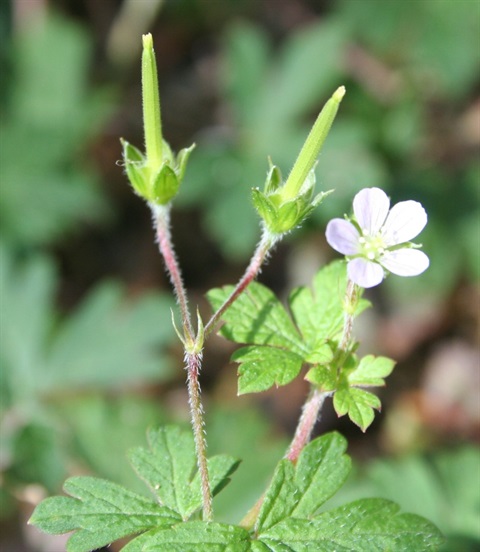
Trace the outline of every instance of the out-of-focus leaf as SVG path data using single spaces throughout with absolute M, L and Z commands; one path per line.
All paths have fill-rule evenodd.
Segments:
M 430 93 L 441 95 L 445 93 L 454 96 L 459 96 L 473 84 L 480 65 L 479 58 L 476 53 L 480 31 L 480 5 L 466 1 L 453 2 L 433 1 L 418 3 L 390 0 L 387 4 L 381 0 L 367 0 L 361 3 L 342 0 L 336 13 L 351 25 L 352 34 L 373 49 L 376 54 L 387 57 L 417 80 L 419 86 L 428 81 Z M 377 24 L 371 25 L 373 19 Z
M 9 486 L 41 483 L 51 492 L 58 491 L 66 475 L 66 454 L 59 434 L 54 427 L 34 422 L 19 429 L 13 437 L 11 456 L 12 465 L 5 477 L 8 481 Z
M 87 88 L 89 47 L 88 37 L 75 25 L 57 17 L 36 19 L 34 26 L 21 32 L 15 49 L 16 77 L 7 115 L 3 117 L 0 129 L 0 162 L 2 181 L 2 201 L 0 205 L 0 223 L 5 239 L 13 243 L 30 244 L 45 243 L 61 236 L 79 222 L 97 220 L 107 212 L 98 189 L 94 185 L 95 178 L 85 159 L 79 160 L 78 155 L 88 136 L 92 135 L 102 119 L 101 112 L 106 113 L 106 103 Z
M 208 440 L 208 451 L 213 454 L 226 453 L 242 460 L 232 480 L 226 488 L 214 499 L 215 519 L 231 523 L 238 522 L 255 503 L 267 485 L 278 459 L 283 456 L 287 447 L 287 442 L 275 434 L 273 428 L 269 427 L 268 420 L 258 412 L 253 409 L 241 409 L 237 411 L 222 407 L 207 412 Z
M 235 352 L 232 359 L 241 364 L 239 371 L 240 376 L 238 388 L 240 393 L 264 391 L 274 385 L 285 385 L 296 377 L 304 363 L 317 364 L 332 361 L 333 354 L 329 342 L 338 338 L 343 328 L 344 314 L 343 299 L 347 282 L 345 263 L 334 262 L 320 270 L 314 278 L 313 289 L 302 287 L 295 290 L 290 294 L 289 300 L 292 317 L 270 289 L 253 281 L 241 296 L 227 309 L 222 318 L 225 323 L 219 332 L 226 338 L 239 343 L 245 343 L 249 345 Z M 221 306 L 232 291 L 232 285 L 210 290 L 207 295 L 214 310 Z M 369 303 L 360 299 L 356 308 L 355 316 L 360 314 Z
M 135 301 L 125 301 L 125 293 L 120 284 L 109 282 L 99 285 L 93 290 L 71 316 L 62 323 L 48 353 L 45 386 L 50 389 L 77 386 L 110 386 L 115 387 L 131 383 L 164 378 L 170 374 L 170 365 L 166 358 L 160 359 L 159 354 L 162 348 L 169 343 L 173 335 L 170 317 L 171 300 L 154 292 L 144 294 Z
M 119 396 L 106 396 L 95 395 L 89 396 L 68 397 L 55 403 L 55 412 L 66 424 L 68 433 L 71 437 L 75 456 L 84 461 L 93 474 L 115 481 L 139 493 L 150 495 L 145 487 L 134 474 L 127 460 L 127 450 L 143 444 L 146 427 L 157 426 L 165 421 L 165 415 L 161 410 L 157 402 L 149 401 L 145 397 Z
M 176 426 L 165 426 L 155 430 L 151 430 L 147 433 L 149 448 L 138 447 L 132 450 L 129 457 L 130 461 L 138 475 L 145 481 L 160 503 L 179 513 L 183 520 L 189 519 L 192 514 L 202 506 L 202 493 L 199 474 L 195 469 L 196 463 L 194 439 L 191 431 L 183 431 Z M 229 475 L 238 467 L 238 461 L 226 455 L 218 455 L 209 458 L 207 462 L 212 494 L 219 492 L 229 481 Z
M 126 384 L 169 377 L 168 359 L 162 355 L 162 349 L 173 336 L 170 319 L 170 300 L 157 293 L 144 294 L 139 300 L 127 300 L 121 286 L 107 282 L 94 290 L 73 313 L 59 320 L 53 300 L 56 277 L 51 264 L 46 258 L 39 256 L 21 264 L 16 264 L 6 250 L 1 250 L 0 288 L 2 293 L 2 315 L 4 322 L 0 337 L 2 365 L 11 403 L 21 404 L 30 411 L 43 394 L 70 387 L 83 388 L 103 386 L 117 388 Z

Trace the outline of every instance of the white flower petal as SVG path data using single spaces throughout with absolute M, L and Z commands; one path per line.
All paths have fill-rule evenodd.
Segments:
M 387 245 L 388 246 L 404 243 L 409 241 L 416 237 L 423 229 L 427 222 L 427 214 L 422 205 L 418 202 L 410 200 L 408 201 L 400 202 L 393 206 L 389 213 L 382 231 Z
M 384 270 L 379 264 L 369 261 L 363 258 L 355 258 L 348 262 L 347 269 L 348 277 L 356 284 L 364 288 L 368 288 L 373 287 L 381 283 L 384 277 Z
M 389 251 L 384 254 L 380 260 L 381 263 L 388 271 L 400 276 L 415 276 L 424 272 L 429 266 L 429 257 L 424 253 L 416 249 L 405 248 L 394 251 Z
M 357 193 L 353 201 L 353 208 L 356 219 L 360 227 L 365 234 L 372 235 L 377 234 L 385 222 L 390 206 L 390 200 L 383 190 L 376 188 L 366 188 Z
M 359 233 L 353 224 L 345 220 L 337 218 L 330 221 L 327 226 L 326 231 L 326 237 L 327 241 L 332 248 L 344 255 L 353 255 L 358 253 L 359 249 Z

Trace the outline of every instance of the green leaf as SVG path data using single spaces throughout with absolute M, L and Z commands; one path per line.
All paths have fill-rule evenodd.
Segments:
M 108 481 L 92 477 L 81 476 L 68 479 L 64 486 L 65 491 L 73 497 L 54 497 L 45 499 L 36 508 L 29 522 L 45 532 L 53 534 L 61 534 L 71 531 L 75 531 L 68 541 L 67 552 L 87 552 L 99 548 L 125 536 L 139 533 L 155 527 L 169 527 L 181 520 L 177 514 L 168 508 L 129 491 L 122 487 Z
M 249 533 L 241 527 L 218 523 L 208 523 L 197 521 L 193 521 L 174 526 L 170 529 L 164 529 L 147 533 L 129 543 L 122 552 L 200 552 L 251 552 L 251 542 Z
M 376 357 L 372 355 L 367 355 L 359 361 L 355 355 L 349 355 L 349 363 L 354 364 L 350 367 L 346 363 L 338 377 L 331 368 L 316 367 L 309 371 L 307 379 L 325 391 L 335 390 L 332 384 L 337 379 L 335 386 L 337 390 L 334 395 L 333 404 L 338 416 L 342 416 L 348 413 L 350 419 L 364 431 L 369 427 L 374 418 L 374 409 L 380 410 L 381 402 L 377 396 L 355 386 L 381 386 L 385 384 L 384 378 L 390 374 L 394 367 L 394 361 L 386 357 Z
M 290 295 L 289 301 L 295 322 L 302 334 L 304 340 L 310 350 L 315 350 L 319 344 L 328 339 L 332 340 L 338 337 L 343 328 L 344 318 L 344 310 L 343 305 L 347 283 L 346 266 L 341 260 L 331 263 L 320 270 L 315 276 L 312 289 L 305 287 L 295 289 Z M 369 302 L 361 299 L 354 314 L 357 316 L 369 306 Z
M 129 457 L 130 461 L 138 475 L 144 480 L 161 503 L 178 512 L 185 521 L 202 506 L 202 496 L 199 476 L 196 472 L 196 457 L 193 437 L 189 431 L 183 431 L 175 426 L 168 426 L 154 430 L 150 430 L 147 435 L 149 450 L 141 447 L 131 450 Z M 208 467 L 211 487 L 213 496 L 228 483 L 228 476 L 239 466 L 237 461 L 225 455 L 219 455 L 208 459 Z
M 312 368 L 308 371 L 305 377 L 306 380 L 314 384 L 323 392 L 329 392 L 334 391 L 337 387 L 338 382 L 338 378 L 337 374 L 335 370 L 328 366 L 324 366 L 320 365 Z
M 325 501 L 333 495 L 343 484 L 350 470 L 351 464 L 350 458 L 344 454 L 346 449 L 346 440 L 340 435 L 336 433 L 330 433 L 314 440 L 305 447 L 295 465 L 289 460 L 284 459 L 279 462 L 270 485 L 265 494 L 264 500 L 257 520 L 256 531 L 262 533 L 288 517 L 302 518 L 311 518 Z
M 389 550 L 397 552 L 413 552 L 434 551 L 444 542 L 437 528 L 427 520 L 413 514 L 399 514 L 399 506 L 389 501 L 381 499 L 364 499 L 321 514 L 313 519 L 298 519 L 292 518 L 282 521 L 259 535 L 260 541 L 266 544 L 272 552 L 287 550 L 293 552 L 333 552 L 383 552 Z
M 376 357 L 373 355 L 367 355 L 361 359 L 355 370 L 348 374 L 348 381 L 350 385 L 369 386 L 381 386 L 385 385 L 384 378 L 391 374 L 395 365 L 394 361 L 386 357 Z
M 365 432 L 374 419 L 374 414 L 373 409 L 380 410 L 381 406 L 380 399 L 375 395 L 369 392 L 353 387 L 343 387 L 334 394 L 333 403 L 335 410 L 338 416 L 342 416 L 348 413 L 350 419 Z
M 302 358 L 298 355 L 289 351 L 281 349 L 254 346 L 239 348 L 232 356 L 232 360 L 241 363 L 238 371 L 240 375 L 238 385 L 238 393 L 241 394 L 264 391 L 275 385 L 279 386 L 288 384 L 298 375 L 302 366 Z
M 344 314 L 343 303 L 347 280 L 345 264 L 340 262 L 334 262 L 321 270 L 315 277 L 313 290 L 306 288 L 300 288 L 292 292 L 289 301 L 294 320 L 270 289 L 256 282 L 251 283 L 246 290 L 222 316 L 225 323 L 220 332 L 226 338 L 236 342 L 257 345 L 239 349 L 231 359 L 242 364 L 239 369 L 239 394 L 262 391 L 276 385 L 286 385 L 299 374 L 302 364 L 328 363 L 334 358 L 330 343 L 337 339 L 343 329 Z M 232 291 L 231 285 L 223 288 L 211 290 L 207 295 L 213 309 L 219 308 Z M 357 315 L 368 305 L 367 301 L 359 300 L 355 314 Z
M 222 318 L 226 323 L 219 333 L 230 340 L 241 343 L 250 343 L 260 345 L 268 345 L 287 349 L 300 355 L 305 354 L 299 333 L 283 306 L 271 290 L 261 284 L 253 282 L 225 313 Z M 208 292 L 207 296 L 213 308 L 217 310 L 233 290 L 233 286 L 225 286 Z

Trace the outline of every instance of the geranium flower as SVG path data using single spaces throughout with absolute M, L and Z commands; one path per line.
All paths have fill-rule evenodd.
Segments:
M 353 203 L 354 216 L 351 220 L 333 219 L 327 224 L 326 237 L 329 245 L 348 259 L 347 272 L 350 279 L 356 284 L 365 288 L 373 287 L 381 283 L 387 272 L 402 276 L 417 276 L 429 267 L 429 259 L 426 254 L 418 250 L 418 246 L 409 242 L 422 231 L 427 222 L 427 215 L 421 204 L 415 201 L 407 201 L 399 202 L 390 209 L 390 201 L 385 192 L 378 188 L 366 188 L 356 194 Z

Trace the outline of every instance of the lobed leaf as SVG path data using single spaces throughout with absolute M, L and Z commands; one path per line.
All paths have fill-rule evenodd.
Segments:
M 313 550 L 317 552 L 381 552 L 389 550 L 397 552 L 423 552 L 436 550 L 442 543 L 443 539 L 437 528 L 431 523 L 423 518 L 412 514 L 399 514 L 399 505 L 384 499 L 363 499 L 321 514 L 312 520 L 291 518 L 281 521 L 259 536 L 259 540 L 268 546 L 267 550 L 274 552 L 309 552 Z
M 343 302 L 347 280 L 344 262 L 335 262 L 320 271 L 315 278 L 313 289 L 299 288 L 290 295 L 290 303 L 293 319 L 271 290 L 260 284 L 253 282 L 223 315 L 225 323 L 220 332 L 225 337 L 235 342 L 256 345 L 243 348 L 234 353 L 232 360 L 240 363 L 239 374 L 239 394 L 266 390 L 275 385 L 284 385 L 290 382 L 298 375 L 303 364 L 327 364 L 332 361 L 334 354 L 331 345 L 343 329 L 344 309 Z M 207 295 L 213 309 L 218 309 L 229 295 L 233 288 L 228 286 L 223 288 L 211 290 Z M 360 300 L 357 306 L 356 314 L 360 313 L 369 303 Z
M 251 346 L 238 349 L 232 356 L 233 361 L 241 363 L 239 370 L 238 394 L 264 391 L 275 385 L 279 386 L 288 384 L 299 374 L 303 361 L 301 356 L 286 350 L 268 347 Z
M 252 551 L 250 535 L 245 529 L 237 526 L 211 522 L 191 521 L 174 526 L 168 529 L 156 530 L 147 533 L 132 541 L 124 548 L 122 552 L 199 552 L 248 552 Z
M 193 437 L 190 432 L 184 431 L 175 426 L 167 426 L 152 430 L 147 434 L 149 449 L 139 447 L 130 451 L 129 458 L 132 465 L 137 473 L 147 484 L 160 502 L 178 513 L 185 520 L 201 507 L 202 497 L 199 475 L 196 471 L 196 457 Z M 238 466 L 238 461 L 226 455 L 219 455 L 208 459 L 208 466 L 211 486 L 213 495 L 219 492 L 229 481 L 228 477 Z
M 319 344 L 336 338 L 343 328 L 344 318 L 344 299 L 347 282 L 346 265 L 341 261 L 335 261 L 321 269 L 315 276 L 312 289 L 305 287 L 296 288 L 290 295 L 289 301 L 295 322 L 301 333 L 304 341 L 310 350 L 315 350 Z M 369 306 L 368 301 L 360 299 L 355 313 L 356 317 Z
M 226 323 L 220 331 L 221 335 L 234 342 L 273 346 L 287 349 L 300 355 L 305 353 L 299 333 L 285 309 L 273 292 L 261 284 L 253 282 L 225 313 L 222 318 Z M 213 308 L 218 309 L 233 290 L 233 286 L 226 286 L 208 291 L 207 296 Z
M 348 376 L 348 381 L 350 385 L 369 386 L 381 386 L 385 385 L 384 378 L 391 374 L 395 365 L 394 361 L 386 357 L 376 357 L 373 355 L 367 355 L 361 359 L 358 365 Z
M 334 494 L 343 484 L 350 470 L 351 464 L 350 458 L 344 454 L 346 449 L 346 440 L 340 435 L 336 433 L 329 433 L 309 443 L 304 449 L 295 465 L 290 461 L 285 459 L 280 461 L 276 469 L 271 483 L 266 492 L 262 507 L 257 520 L 256 528 L 257 532 L 262 532 L 290 517 L 307 518 L 312 518 L 323 503 Z
M 335 393 L 333 399 L 333 404 L 338 416 L 342 416 L 348 413 L 350 419 L 365 432 L 374 419 L 374 414 L 373 409 L 380 410 L 381 406 L 380 399 L 375 395 L 369 392 L 353 387 L 343 387 Z
M 178 514 L 167 507 L 158 504 L 109 481 L 93 477 L 80 476 L 70 478 L 65 482 L 64 490 L 73 497 L 51 497 L 41 502 L 36 508 L 29 522 L 45 532 L 53 534 L 61 534 L 71 531 L 75 531 L 68 541 L 67 552 L 88 552 L 106 545 L 120 538 L 142 532 L 152 528 L 167 528 L 181 520 Z

